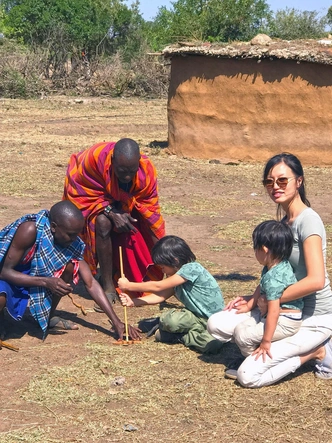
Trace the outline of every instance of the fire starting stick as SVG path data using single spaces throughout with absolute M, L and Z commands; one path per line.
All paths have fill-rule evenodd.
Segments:
M 128 344 L 129 340 L 128 327 L 127 310 L 127 306 L 124 306 L 124 314 L 125 332 L 126 341 Z M 125 275 L 124 276 L 123 266 L 122 251 L 122 247 L 120 246 L 119 245 L 119 250 L 120 268 L 120 272 L 122 279 Z

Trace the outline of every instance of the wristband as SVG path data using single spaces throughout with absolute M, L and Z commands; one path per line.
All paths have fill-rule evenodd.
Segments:
M 104 212 L 106 216 L 110 216 L 108 215 L 112 212 L 113 208 L 111 205 L 107 205 L 109 206 L 105 207 Z

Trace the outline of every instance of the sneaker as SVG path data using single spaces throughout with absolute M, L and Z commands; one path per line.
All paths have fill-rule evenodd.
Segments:
M 181 343 L 181 338 L 182 338 L 184 334 L 182 333 L 172 333 L 159 329 L 158 328 L 154 336 L 156 342 L 168 343 L 170 344 Z
M 227 369 L 233 369 L 237 370 L 241 365 L 245 359 L 245 357 L 241 356 L 234 359 L 227 365 Z
M 141 331 L 143 333 L 147 333 L 147 337 L 149 337 L 153 335 L 158 328 L 159 326 L 159 317 L 154 317 L 150 318 L 145 318 L 139 321 L 138 323 L 138 327 Z
M 226 369 L 225 372 L 225 378 L 228 378 L 233 380 L 237 380 L 237 370 L 233 369 Z
M 330 338 L 325 342 L 323 343 L 325 348 L 326 354 L 323 360 L 319 361 L 316 361 L 316 369 L 315 376 L 318 378 L 327 380 L 328 379 L 332 379 L 332 341 Z

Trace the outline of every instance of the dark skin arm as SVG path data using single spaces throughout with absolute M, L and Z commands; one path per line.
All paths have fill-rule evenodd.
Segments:
M 122 339 L 124 334 L 125 326 L 123 322 L 121 322 L 114 311 L 112 306 L 109 302 L 102 288 L 95 278 L 94 278 L 88 265 L 84 260 L 79 262 L 79 273 L 84 283 L 86 288 L 93 299 L 103 310 L 108 317 L 111 321 L 119 337 Z M 128 325 L 128 332 L 130 337 L 135 340 L 140 340 L 139 329 Z
M 14 269 L 21 261 L 27 251 L 34 245 L 36 238 L 36 227 L 34 222 L 25 222 L 20 225 L 15 235 L 4 259 L 0 274 L 0 279 L 4 280 L 10 283 L 18 286 L 29 287 L 39 286 L 49 289 L 51 292 L 60 297 L 67 295 L 72 291 L 72 287 L 66 283 L 60 278 L 51 277 L 33 276 L 27 275 L 17 271 Z

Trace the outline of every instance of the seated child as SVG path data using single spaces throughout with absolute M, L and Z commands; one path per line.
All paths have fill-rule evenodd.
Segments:
M 171 309 L 161 315 L 158 329 L 155 335 L 157 341 L 169 343 L 182 343 L 186 346 L 202 353 L 214 353 L 220 351 L 221 343 L 213 338 L 206 330 L 207 319 L 214 313 L 222 310 L 224 306 L 222 293 L 215 279 L 203 266 L 196 262 L 196 258 L 186 242 L 182 239 L 176 236 L 169 235 L 162 238 L 155 244 L 152 250 L 152 258 L 154 263 L 159 266 L 167 277 L 163 280 L 138 283 L 131 282 L 123 277 L 118 280 L 118 285 L 122 293 L 120 299 L 123 306 L 140 306 L 158 304 L 174 295 L 185 307 L 177 309 Z M 149 294 L 139 298 L 130 298 L 125 292 L 127 291 L 149 292 Z
M 270 351 L 271 341 L 276 341 L 295 334 L 300 328 L 302 321 L 303 298 L 281 304 L 280 299 L 285 289 L 297 281 L 292 268 L 288 260 L 292 251 L 293 243 L 293 235 L 290 227 L 285 223 L 273 220 L 269 220 L 259 224 L 253 232 L 253 244 L 256 258 L 260 264 L 264 266 L 261 276 L 260 285 L 260 293 L 257 297 L 253 297 L 248 303 L 249 311 L 255 307 L 260 296 L 266 297 L 267 303 L 267 312 L 257 317 L 253 316 L 241 323 L 235 328 L 234 335 L 235 342 L 239 347 L 243 356 L 256 355 L 256 361 L 261 354 L 265 363 L 266 355 L 272 358 Z

